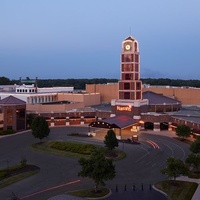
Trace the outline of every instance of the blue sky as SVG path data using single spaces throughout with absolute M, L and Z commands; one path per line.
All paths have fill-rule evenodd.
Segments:
M 200 75 L 200 11 L 200 0 L 123 0 L 101 0 L 101 1 L 89 0 L 0 0 L 0 76 L 4 76 L 11 79 L 26 78 L 26 77 L 44 79 L 91 78 L 120 78 L 120 57 L 122 41 L 131 34 L 139 43 L 139 47 L 141 59 L 141 78 L 162 78 L 185 79 L 199 79 Z

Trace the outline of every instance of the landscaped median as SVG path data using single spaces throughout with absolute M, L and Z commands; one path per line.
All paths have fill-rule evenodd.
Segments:
M 34 165 L 24 164 L 26 165 L 18 165 L 10 167 L 5 168 L 0 170 L 0 188 L 2 188 L 19 181 L 24 179 L 37 173 L 40 171 L 40 168 Z
M 99 198 L 108 196 L 111 192 L 108 188 L 104 187 L 100 188 L 99 189 L 96 193 L 95 190 L 92 188 L 80 190 L 70 192 L 66 193 L 69 194 L 73 196 L 80 197 L 84 198 L 91 199 Z
M 97 148 L 101 149 L 101 150 L 106 152 L 106 148 L 102 146 L 99 146 L 91 144 L 76 142 L 57 141 L 51 141 L 47 142 L 42 142 L 34 144 L 32 146 L 35 150 L 39 151 L 43 151 L 45 152 L 63 156 L 78 158 L 85 157 L 85 158 L 89 158 L 92 152 Z M 116 149 L 113 150 L 113 153 L 117 156 L 113 157 L 109 157 L 110 153 L 108 151 L 107 155 L 105 152 L 105 154 L 108 159 L 110 158 L 114 160 L 120 160 L 127 156 L 126 155 L 123 151 Z
M 175 180 L 166 180 L 168 181 L 159 182 L 154 185 L 155 188 L 165 193 L 170 199 L 171 200 L 191 200 L 198 186 L 198 184 L 193 182 L 181 181 Z

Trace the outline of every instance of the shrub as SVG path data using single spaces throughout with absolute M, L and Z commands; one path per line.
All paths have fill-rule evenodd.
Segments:
M 13 130 L 0 130 L 0 135 L 7 135 L 14 134 L 16 132 Z
M 20 163 L 22 167 L 26 166 L 27 162 L 27 159 L 23 157 L 22 158 L 20 162 Z
M 94 151 L 95 147 L 95 146 L 91 144 L 83 144 L 75 143 L 77 144 L 64 142 L 54 141 L 56 142 L 51 142 L 49 145 L 50 148 L 52 148 L 63 151 L 70 151 L 70 152 L 82 154 L 87 155 L 91 154 Z

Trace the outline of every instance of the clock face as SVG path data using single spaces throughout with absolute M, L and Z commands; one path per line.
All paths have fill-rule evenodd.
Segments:
M 126 50 L 130 50 L 130 45 L 126 45 L 125 48 Z

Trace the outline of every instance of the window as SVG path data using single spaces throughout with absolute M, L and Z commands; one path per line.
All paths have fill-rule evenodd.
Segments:
M 132 60 L 128 57 L 129 56 L 125 57 L 125 62 L 130 62 Z
M 141 84 L 142 83 L 138 82 L 136 84 L 136 90 L 141 90 Z
M 139 57 L 136 53 L 135 58 L 135 62 L 139 62 Z
M 125 80 L 131 80 L 131 74 L 125 74 Z
M 135 64 L 135 72 L 139 72 L 139 69 L 138 64 Z
M 124 99 L 130 99 L 130 92 L 125 92 L 124 95 Z
M 124 89 L 130 89 L 130 83 L 124 83 Z
M 141 99 L 141 92 L 137 92 L 136 95 L 136 99 Z
M 138 80 L 139 78 L 138 73 L 136 73 L 135 76 L 135 80 Z

